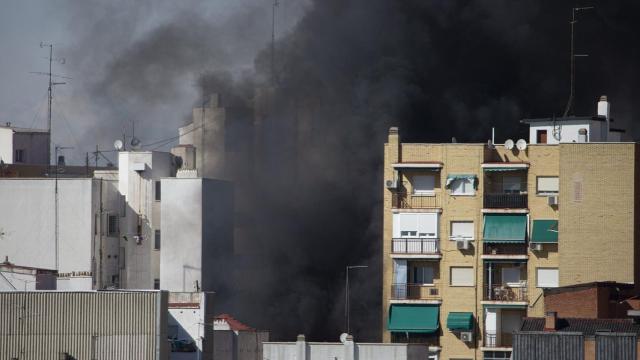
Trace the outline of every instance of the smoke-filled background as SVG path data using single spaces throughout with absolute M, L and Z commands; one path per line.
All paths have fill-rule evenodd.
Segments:
M 352 329 L 359 340 L 379 340 L 380 327 L 381 179 L 382 147 L 389 125 L 399 125 L 403 141 L 486 141 L 495 125 L 497 141 L 524 136 L 518 120 L 524 117 L 562 115 L 569 93 L 569 22 L 572 6 L 596 6 L 579 14 L 576 30 L 576 52 L 590 55 L 576 59 L 576 115 L 593 115 L 598 95 L 608 94 L 616 127 L 627 127 L 631 138 L 639 134 L 633 120 L 638 109 L 640 42 L 640 3 L 635 1 L 415 0 L 279 0 L 276 17 L 275 65 L 271 64 L 270 43 L 273 2 L 267 0 L 111 1 L 68 0 L 52 3 L 10 1 L 0 16 L 0 37 L 7 48 L 0 60 L 6 82 L 0 86 L 0 120 L 24 126 L 44 126 L 44 80 L 26 73 L 45 70 L 44 51 L 24 51 L 26 45 L 35 48 L 41 40 L 57 43 L 57 55 L 66 57 L 66 63 L 53 69 L 74 78 L 56 90 L 53 139 L 59 144 L 77 147 L 66 156 L 79 163 L 96 145 L 106 149 L 135 123 L 136 134 L 145 144 L 176 135 L 176 128 L 188 121 L 192 107 L 199 102 L 203 93 L 218 92 L 232 105 L 252 107 L 258 91 L 273 84 L 274 108 L 264 127 L 263 153 L 252 189 L 255 211 L 247 216 L 257 233 L 252 254 L 242 260 L 246 275 L 235 294 L 237 302 L 220 306 L 232 309 L 237 317 L 253 326 L 272 330 L 272 339 L 291 340 L 300 332 L 315 340 L 335 340 L 343 330 L 344 266 L 366 264 L 370 268 L 352 272 Z M 304 143 L 288 137 L 295 120 L 304 119 Z M 238 132 L 235 141 L 252 143 L 254 134 Z

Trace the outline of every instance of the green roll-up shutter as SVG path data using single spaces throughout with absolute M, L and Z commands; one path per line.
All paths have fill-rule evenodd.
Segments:
M 484 222 L 483 241 L 486 243 L 524 243 L 526 238 L 527 216 L 518 214 L 486 214 L 484 217 Z
M 392 332 L 423 333 L 432 333 L 437 331 L 439 326 L 439 305 L 431 305 L 395 304 L 391 306 L 389 313 L 388 330 Z
M 536 243 L 558 243 L 558 220 L 534 220 L 532 230 L 531 242 Z
M 454 331 L 469 331 L 473 330 L 473 313 L 469 312 L 449 312 L 447 319 L 447 329 Z
M 468 180 L 472 181 L 474 189 L 477 189 L 478 185 L 478 179 L 476 175 L 472 174 L 449 174 L 447 177 L 445 185 L 446 188 L 450 188 L 453 181 L 458 180 Z

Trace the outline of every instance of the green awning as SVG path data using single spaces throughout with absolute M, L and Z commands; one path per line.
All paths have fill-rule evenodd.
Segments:
M 473 313 L 469 312 L 449 312 L 447 319 L 447 329 L 454 331 L 472 331 L 474 326 Z
M 489 172 L 501 172 L 520 171 L 524 171 L 528 169 L 525 167 L 490 167 L 488 168 L 483 168 L 484 171 Z
M 533 220 L 531 240 L 532 243 L 558 243 L 558 220 Z
M 388 330 L 392 332 L 419 333 L 432 333 L 437 331 L 439 326 L 439 305 L 407 304 L 395 304 L 390 307 L 389 313 Z
M 527 216 L 519 214 L 486 214 L 484 217 L 484 222 L 483 241 L 486 243 L 525 243 L 527 224 Z
M 468 180 L 472 181 L 474 189 L 477 189 L 478 185 L 478 177 L 474 174 L 449 174 L 447 177 L 445 185 L 446 188 L 450 188 L 453 181 L 458 180 Z

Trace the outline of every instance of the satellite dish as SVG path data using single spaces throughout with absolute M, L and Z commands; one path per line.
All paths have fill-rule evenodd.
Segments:
M 507 139 L 504 144 L 504 147 L 508 150 L 509 150 L 513 149 L 514 145 L 514 141 L 510 139 Z
M 121 151 L 122 150 L 124 145 L 122 141 L 118 139 L 114 143 L 114 147 L 117 151 Z
M 134 149 L 139 149 L 141 146 L 141 142 L 138 138 L 134 136 L 131 141 L 131 147 Z
M 342 333 L 340 336 L 340 342 L 344 344 L 346 342 L 348 334 L 346 333 Z
M 527 144 L 525 140 L 524 139 L 520 139 L 516 142 L 516 146 L 519 151 L 523 151 L 526 150 L 527 146 Z

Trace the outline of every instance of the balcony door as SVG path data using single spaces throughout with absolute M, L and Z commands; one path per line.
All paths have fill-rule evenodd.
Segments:
M 521 190 L 521 177 L 517 176 L 504 176 L 502 180 L 503 180 L 503 187 L 502 189 L 503 193 L 512 194 L 520 194 Z

